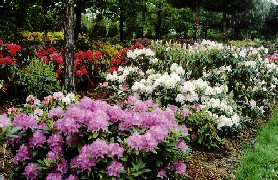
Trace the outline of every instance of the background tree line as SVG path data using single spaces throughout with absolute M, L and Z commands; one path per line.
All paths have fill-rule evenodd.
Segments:
M 266 0 L 233 0 L 231 1 L 219 0 L 123 0 L 74 0 L 74 20 L 75 18 L 74 36 L 76 41 L 79 34 L 85 34 L 93 39 L 113 39 L 121 42 L 135 38 L 145 37 L 158 39 L 165 38 L 173 39 L 178 38 L 195 38 L 193 39 L 207 38 L 216 40 L 235 39 L 244 39 L 248 33 L 250 38 L 276 38 L 278 29 L 278 6 Z M 4 0 L 0 2 L 1 24 L 0 35 L 2 39 L 10 39 L 16 37 L 18 32 L 25 30 L 33 32 L 40 31 L 60 31 L 64 29 L 63 10 L 63 1 L 55 0 Z

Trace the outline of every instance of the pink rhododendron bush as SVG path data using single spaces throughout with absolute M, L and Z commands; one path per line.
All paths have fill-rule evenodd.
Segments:
M 131 96 L 120 105 L 110 105 L 104 101 L 91 99 L 87 96 L 80 99 L 72 94 L 64 95 L 60 91 L 53 94 L 46 97 L 41 101 L 31 95 L 27 97 L 25 106 L 21 108 L 10 108 L 7 115 L 1 115 L 0 120 L 2 131 L 8 140 L 7 143 L 14 153 L 14 168 L 11 174 L 11 179 L 19 179 L 23 177 L 27 179 L 66 179 L 70 180 L 81 179 L 139 179 L 146 178 L 150 179 L 161 178 L 168 178 L 175 179 L 185 175 L 186 169 L 185 161 L 190 151 L 186 143 L 188 139 L 188 130 L 184 125 L 180 126 L 174 117 L 180 112 L 177 107 L 173 106 L 162 109 L 155 103 L 151 100 L 143 101 Z

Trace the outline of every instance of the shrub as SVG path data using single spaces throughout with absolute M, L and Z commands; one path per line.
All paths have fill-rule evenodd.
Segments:
M 75 58 L 74 62 L 74 66 L 75 74 L 77 85 L 79 88 L 83 88 L 92 87 L 102 81 L 100 74 L 100 73 L 103 69 L 107 69 L 107 64 L 103 61 L 102 52 L 98 51 L 94 53 L 90 50 L 86 50 L 88 51 L 80 51 L 76 53 L 75 52 L 74 58 Z M 54 64 L 54 66 L 53 71 L 54 71 L 58 74 L 58 78 L 59 80 L 63 80 L 64 61 L 63 49 L 59 50 L 58 50 L 53 46 L 46 46 L 40 48 L 37 53 L 37 57 L 41 59 L 41 61 L 48 63 L 50 62 Z
M 185 106 L 179 110 L 179 112 L 177 116 L 180 120 L 180 123 L 185 124 L 186 124 L 190 131 L 192 142 L 207 148 L 209 149 L 218 147 L 224 143 L 224 141 L 218 134 L 218 128 L 219 124 L 217 119 L 209 114 L 206 108 L 204 108 L 200 105 L 199 104 L 195 104 L 195 105 L 191 107 Z
M 119 50 L 123 49 L 123 47 L 121 45 L 117 44 L 114 45 L 108 42 L 101 44 L 101 46 L 97 49 L 100 51 L 101 51 L 104 57 L 104 60 L 108 61 L 109 60 L 119 52 Z
M 36 178 L 41 179 L 50 179 L 55 177 L 60 179 L 69 177 L 77 179 L 152 179 L 168 177 L 172 179 L 180 178 L 186 171 L 186 167 L 183 161 L 188 157 L 189 149 L 185 143 L 188 139 L 187 128 L 184 126 L 178 126 L 174 116 L 176 109 L 171 108 L 163 109 L 159 108 L 156 103 L 150 101 L 141 101 L 132 96 L 125 102 L 123 107 L 115 105 L 109 105 L 105 102 L 99 100 L 95 101 L 87 97 L 82 98 L 78 103 L 74 104 L 75 98 L 73 94 L 65 96 L 60 92 L 56 92 L 51 96 L 45 97 L 42 102 L 32 96 L 27 96 L 25 107 L 15 110 L 9 110 L 11 121 L 5 116 L 1 117 L 0 121 L 5 127 L 5 134 L 8 139 L 8 143 L 14 154 L 14 162 L 15 166 L 11 175 L 13 179 L 17 179 L 23 176 L 28 179 Z
M 17 59 L 19 55 L 18 53 L 21 51 L 21 46 L 20 46 L 16 44 L 4 44 L 4 43 L 0 38 L 0 79 L 1 85 L 0 92 L 2 91 L 6 91 L 8 87 L 12 85 L 13 83 L 14 73 L 17 69 L 18 68 L 17 63 Z
M 32 59 L 29 65 L 28 65 L 24 68 L 17 71 L 16 73 L 14 82 L 19 94 L 23 95 L 21 96 L 26 96 L 27 94 L 31 94 L 36 96 L 38 97 L 42 97 L 61 89 L 60 82 L 57 78 L 57 74 L 53 71 L 54 67 L 55 66 L 51 63 L 48 64 L 38 59 Z

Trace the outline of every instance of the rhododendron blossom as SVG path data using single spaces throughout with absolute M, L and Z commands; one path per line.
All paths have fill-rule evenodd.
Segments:
M 37 167 L 34 163 L 27 163 L 29 164 L 25 167 L 25 171 L 24 173 L 27 178 L 31 180 L 33 180 L 37 179 L 38 174 Z
M 121 164 L 123 163 L 117 162 L 113 162 L 109 164 L 106 169 L 107 171 L 108 176 L 111 176 L 120 177 L 120 171 L 124 169 L 123 165 Z

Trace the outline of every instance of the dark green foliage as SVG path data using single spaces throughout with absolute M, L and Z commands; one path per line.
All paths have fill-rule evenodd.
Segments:
M 50 63 L 45 63 L 38 59 L 32 59 L 29 65 L 28 65 L 23 69 L 18 70 L 15 76 L 14 82 L 15 86 L 15 87 L 18 92 L 17 94 L 21 96 L 21 98 L 25 97 L 32 94 L 33 95 L 39 97 L 37 98 L 41 98 L 54 92 L 61 90 L 60 82 L 56 79 L 57 73 L 53 72 L 54 66 Z

